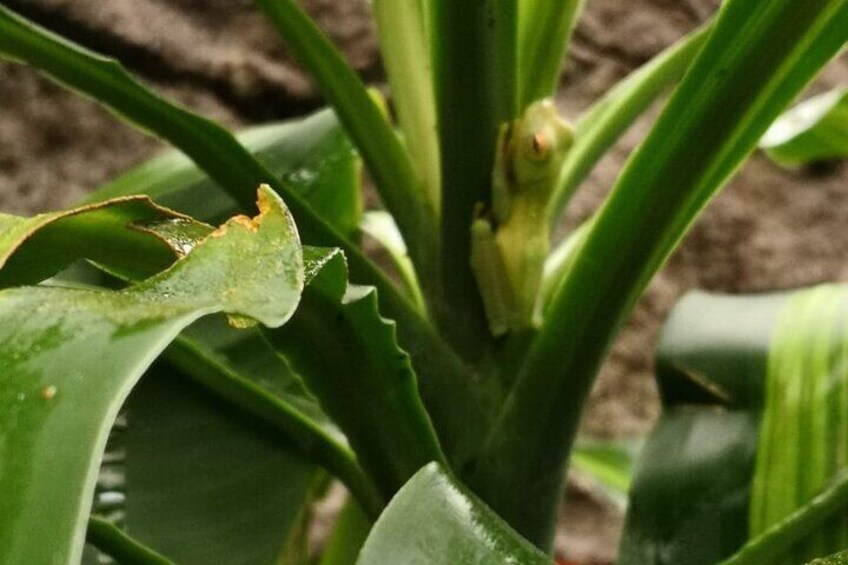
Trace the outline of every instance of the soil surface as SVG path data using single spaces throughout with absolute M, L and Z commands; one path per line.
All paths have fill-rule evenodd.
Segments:
M 678 251 L 652 283 L 618 341 L 595 388 L 583 432 L 589 436 L 607 438 L 646 434 L 660 412 L 652 375 L 651 354 L 662 320 L 682 294 L 692 288 L 731 292 L 753 292 L 848 279 L 848 166 L 841 164 L 817 172 L 784 172 L 756 154 L 707 209 Z M 89 47 L 119 58 L 130 70 L 164 94 L 231 127 L 298 115 L 322 105 L 311 80 L 294 64 L 250 1 L 242 0 L 2 0 L 4 4 Z M 94 104 L 62 90 L 29 69 L 0 62 L 0 211 L 27 214 L 69 205 L 102 182 L 164 148 L 162 144 L 132 130 Z M 621 78 L 711 15 L 719 0 L 592 0 L 577 30 L 557 101 L 567 115 L 574 116 Z M 579 563 L 610 563 L 614 560 L 622 514 L 578 476 L 569 488 L 558 544 L 564 555 Z M 366 0 L 313 0 L 303 3 L 368 81 L 380 83 L 384 78 Z M 626 135 L 594 172 L 569 209 L 564 225 L 572 227 L 590 214 L 611 186 L 625 158 L 642 138 L 656 113 L 655 108 Z M 844 57 L 829 66 L 813 89 L 848 83 L 848 60 Z

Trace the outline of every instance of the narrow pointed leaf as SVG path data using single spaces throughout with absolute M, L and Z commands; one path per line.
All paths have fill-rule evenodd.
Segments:
M 170 269 L 142 283 L 118 292 L 46 287 L 22 287 L 0 291 L 0 364 L 5 368 L 0 383 L 0 541 L 6 560 L 15 563 L 77 562 L 81 555 L 87 520 L 98 469 L 108 432 L 123 400 L 151 362 L 183 328 L 201 316 L 219 311 L 247 316 L 272 326 L 286 322 L 298 302 L 304 278 L 300 246 L 293 222 L 281 201 L 269 191 L 262 191 L 257 219 L 232 219 Z
M 534 101 L 553 96 L 558 85 L 563 62 L 573 29 L 583 10 L 586 0 L 523 0 L 518 3 L 519 26 L 518 41 L 518 103 L 520 109 L 526 108 Z
M 582 114 L 575 125 L 575 140 L 566 157 L 550 207 L 550 221 L 553 228 L 576 189 L 613 145 L 667 88 L 680 79 L 703 45 L 709 33 L 710 26 L 708 25 L 695 31 L 672 45 L 617 84 Z
M 309 69 L 327 100 L 335 109 L 361 154 L 385 205 L 395 218 L 410 247 L 410 254 L 415 264 L 424 269 L 432 268 L 436 243 L 436 215 L 416 176 L 409 156 L 390 124 L 355 72 L 311 19 L 291 0 L 256 0 L 300 62 Z
M 423 467 L 398 493 L 376 523 L 364 546 L 357 563 L 363 565 L 430 563 L 449 563 L 457 565 L 492 565 L 508 563 L 527 565 L 550 565 L 551 559 L 517 534 L 513 529 L 466 488 L 455 480 L 436 463 Z
M 775 121 L 760 141 L 760 146 L 770 158 L 782 165 L 796 166 L 813 162 L 848 158 L 848 88 L 841 88 L 818 95 L 803 102 L 788 111 Z

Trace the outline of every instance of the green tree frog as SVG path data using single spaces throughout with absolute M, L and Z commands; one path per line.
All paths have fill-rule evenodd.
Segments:
M 534 319 L 536 302 L 545 260 L 550 250 L 550 239 L 547 210 L 563 161 L 573 141 L 573 128 L 560 117 L 550 98 L 532 103 L 521 117 L 500 127 L 493 172 L 491 205 L 478 204 L 471 228 L 471 263 L 484 305 L 491 333 L 495 336 L 531 327 L 539 321 Z

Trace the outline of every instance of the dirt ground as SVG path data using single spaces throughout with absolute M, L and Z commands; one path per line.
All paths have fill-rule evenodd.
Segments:
M 732 292 L 748 292 L 848 279 L 848 165 L 840 164 L 818 172 L 784 172 L 756 154 L 700 219 L 677 253 L 652 283 L 614 349 L 595 388 L 584 434 L 604 438 L 640 435 L 648 432 L 660 409 L 651 374 L 651 353 L 661 322 L 682 293 L 693 288 Z M 138 76 L 172 98 L 232 127 L 298 115 L 322 105 L 312 83 L 296 66 L 249 0 L 2 0 L 4 4 L 96 50 L 118 57 Z M 103 181 L 156 153 L 164 146 L 120 124 L 106 112 L 44 80 L 28 69 L 0 62 L 0 211 L 27 214 L 68 205 Z M 567 115 L 574 116 L 618 80 L 714 12 L 719 0 L 592 0 L 578 28 L 557 101 Z M 577 476 L 570 487 L 558 548 L 578 563 L 611 563 L 614 558 L 621 522 L 620 513 Z M 383 75 L 366 0 L 312 0 L 304 4 L 367 80 L 380 83 Z M 622 163 L 645 132 L 656 109 L 630 131 L 592 175 L 571 206 L 565 225 L 571 226 L 588 216 L 612 184 Z M 828 67 L 814 88 L 848 84 L 848 61 L 845 57 Z

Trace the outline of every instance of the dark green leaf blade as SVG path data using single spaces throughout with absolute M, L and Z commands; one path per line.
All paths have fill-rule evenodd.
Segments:
M 397 343 L 394 323 L 381 317 L 377 307 L 376 289 L 348 284 L 346 264 L 338 250 L 307 249 L 307 287 L 298 311 L 286 327 L 267 332 L 270 341 L 292 365 L 326 412 L 342 429 L 365 470 L 374 479 L 387 501 L 421 466 L 433 461 L 446 462 L 441 446 L 419 396 L 416 376 L 407 354 Z
M 222 311 L 248 316 L 268 325 L 284 324 L 299 301 L 303 281 L 302 250 L 291 218 L 280 199 L 267 190 L 260 193 L 261 211 L 255 221 L 246 218 L 229 221 L 182 260 L 163 273 L 126 290 L 114 292 L 48 287 L 23 287 L 0 291 L 0 363 L 4 368 L 0 388 L 0 545 L 10 563 L 76 562 L 80 559 L 97 470 L 107 435 L 119 407 L 136 381 L 161 351 L 186 325 L 206 314 Z
M 522 538 L 466 488 L 449 475 L 434 462 L 421 469 L 398 493 L 376 523 L 363 548 L 357 564 L 366 565 L 429 563 L 450 563 L 456 565 L 499 565 L 507 563 L 526 565 L 550 565 L 551 559 Z
M 124 522 L 127 532 L 139 541 L 182 564 L 274 564 L 296 532 L 318 469 L 298 455 L 296 450 L 277 434 L 237 415 L 184 379 L 170 366 L 159 364 L 139 383 L 127 401 L 128 426 L 125 436 L 126 501 Z
M 361 187 L 361 162 L 333 112 L 328 109 L 299 120 L 253 127 L 238 134 L 236 138 L 249 151 L 266 164 L 271 171 L 285 182 L 328 222 L 345 235 L 352 236 L 358 228 L 362 216 Z M 90 202 L 135 194 L 145 194 L 161 204 L 188 214 L 204 221 L 218 223 L 238 210 L 239 206 L 226 191 L 183 154 L 174 151 L 148 161 L 104 185 L 87 198 Z

